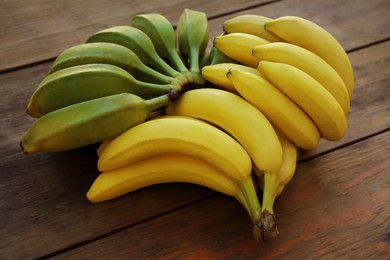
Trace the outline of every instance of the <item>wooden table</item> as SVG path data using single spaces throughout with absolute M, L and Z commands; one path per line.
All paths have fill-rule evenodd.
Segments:
M 297 259 L 389 259 L 390 255 L 390 60 L 390 0 L 328 0 L 324 1 L 302 0 L 269 1 L 265 0 L 234 1 L 230 0 L 167 1 L 79 0 L 53 1 L 2 0 L 0 6 L 0 85 L 1 89 L 0 152 L 0 259 L 31 259 L 52 257 L 59 259 Z M 222 21 L 239 14 L 246 13 L 259 14 L 273 18 L 284 15 L 298 15 L 316 22 L 332 33 L 347 51 L 354 68 L 356 85 L 348 118 L 349 131 L 341 142 L 321 142 L 318 148 L 301 154 L 296 176 L 276 202 L 275 209 L 280 236 L 266 244 L 254 241 L 250 219 L 243 208 L 232 198 L 199 186 L 187 184 L 164 184 L 145 188 L 109 202 L 93 205 L 84 196 L 97 174 L 95 145 L 62 153 L 23 155 L 19 147 L 20 136 L 34 121 L 24 113 L 29 97 L 47 72 L 53 60 L 62 50 L 84 42 L 88 36 L 97 31 L 115 25 L 128 24 L 132 16 L 137 13 L 160 12 L 175 24 L 184 7 L 205 12 L 210 20 L 211 37 L 221 34 Z

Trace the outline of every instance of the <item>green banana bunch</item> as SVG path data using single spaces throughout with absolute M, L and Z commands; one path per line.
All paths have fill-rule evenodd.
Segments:
M 90 43 L 77 45 L 69 48 L 64 51 L 55 59 L 49 72 L 50 74 L 62 69 L 75 66 L 77 65 L 101 63 L 115 65 L 125 70 L 138 79 L 144 81 L 163 84 L 168 84 L 172 82 L 173 78 L 163 74 L 145 65 L 133 51 L 121 45 L 107 42 L 97 42 L 95 43 Z
M 205 51 L 207 47 L 209 39 L 209 30 L 208 21 L 205 13 L 192 10 L 188 9 L 184 9 L 179 19 L 177 27 L 177 32 L 178 44 L 179 50 L 182 55 L 189 60 L 189 64 L 190 70 L 196 76 L 194 76 L 200 84 L 203 84 L 204 82 L 200 75 L 200 63 L 199 58 Z
M 98 98 L 74 104 L 52 112 L 45 115 L 36 120 L 30 128 L 23 135 L 21 139 L 20 145 L 24 153 L 29 154 L 36 152 L 55 152 L 68 150 L 100 142 L 113 138 L 130 128 L 145 121 L 151 112 L 165 106 L 169 103 L 169 98 L 166 94 L 149 100 L 145 100 L 135 95 L 126 93 L 120 94 Z
M 147 14 L 137 15 L 132 18 L 130 25 L 141 30 L 149 36 L 153 43 L 159 56 L 163 58 L 168 60 L 173 68 L 178 71 L 184 73 L 189 72 L 178 53 L 176 46 L 176 38 L 175 31 L 173 26 L 167 18 L 160 14 L 156 13 L 149 13 Z
M 32 95 L 27 108 L 27 113 L 34 117 L 40 117 L 57 109 L 81 102 L 90 100 L 101 97 L 123 93 L 130 93 L 139 96 L 143 98 L 159 96 L 165 94 L 175 92 L 176 86 L 165 84 L 159 84 L 143 82 L 136 79 L 130 74 L 124 70 L 116 66 L 108 64 L 88 64 L 84 65 L 79 65 L 63 69 L 52 73 L 45 77 Z
M 89 37 L 86 42 L 88 43 L 95 42 L 109 42 L 114 43 L 125 46 L 130 49 L 137 54 L 141 61 L 148 66 L 149 66 L 171 77 L 182 77 L 181 73 L 174 69 L 159 56 L 153 43 L 149 36 L 139 29 L 134 27 L 128 26 L 113 26 L 115 27 L 108 28 L 98 32 Z

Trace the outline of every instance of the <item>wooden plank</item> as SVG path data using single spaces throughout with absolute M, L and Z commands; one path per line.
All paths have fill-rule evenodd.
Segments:
M 303 0 L 284 0 L 270 5 L 266 5 L 239 12 L 234 13 L 228 16 L 221 17 L 210 21 L 211 33 L 214 36 L 221 34 L 220 24 L 227 19 L 245 13 L 252 13 L 274 18 L 286 15 L 294 15 L 303 17 L 316 23 L 328 30 L 342 45 L 348 51 L 376 42 L 389 39 L 390 35 L 390 16 L 387 14 L 390 9 L 390 1 L 384 0 L 360 1 L 343 1 L 333 0 L 321 1 Z
M 156 217 L 214 194 L 214 192 L 204 187 L 187 184 L 166 184 L 148 187 L 105 203 L 92 204 L 86 199 L 85 195 L 97 174 L 96 164 L 95 147 L 90 147 L 60 154 L 42 154 L 31 157 L 26 157 L 20 154 L 0 159 L 0 234 L 0 259 L 33 259 L 66 248 L 76 245 L 82 241 L 87 241 L 106 234 Z
M 389 64 L 390 54 L 387 50 L 390 48 L 390 42 L 386 42 L 350 54 L 351 60 L 354 66 L 356 79 L 356 89 L 352 101 L 352 107 L 351 112 L 348 116 L 349 128 L 347 135 L 342 141 L 336 142 L 322 142 L 320 146 L 314 150 L 305 152 L 301 157 L 304 158 L 333 149 L 377 132 L 382 131 L 390 126 L 389 106 L 390 92 L 385 90 L 389 86 L 390 74 Z M 47 72 L 50 65 L 49 63 L 44 63 L 36 66 L 29 67 L 6 73 L 0 74 L 0 86 L 4 86 L 3 95 L 4 99 L 0 100 L 0 112 L 2 116 L 0 119 L 0 158 L 21 152 L 18 144 L 21 136 L 32 124 L 33 120 L 25 114 L 25 109 L 29 98 L 40 81 Z
M 279 237 L 265 244 L 254 241 L 251 231 L 251 224 L 243 209 L 238 207 L 234 201 L 227 197 L 221 195 L 161 217 L 122 231 L 62 254 L 57 259 L 129 258 L 134 259 L 303 259 L 365 259 L 386 259 L 390 253 L 389 241 L 390 229 L 389 223 L 390 209 L 389 169 L 390 165 L 389 151 L 390 143 L 390 131 L 315 159 L 299 166 L 297 175 L 276 202 L 275 210 L 280 231 Z
M 271 0 L 217 1 L 209 1 L 205 0 L 193 1 L 189 0 L 181 1 L 156 1 L 150 2 L 142 0 L 127 1 L 121 0 L 108 1 L 100 0 L 87 0 L 83 1 L 73 0 L 66 0 L 62 2 L 41 0 L 31 2 L 23 0 L 3 0 L 0 9 L 1 38 L 0 45 L 0 71 L 52 58 L 59 54 L 59 52 L 71 46 L 85 42 L 88 36 L 102 29 L 117 25 L 123 25 L 128 24 L 132 16 L 138 13 L 158 12 L 164 15 L 172 22 L 176 23 L 183 9 L 187 8 L 207 12 L 209 16 L 214 16 L 240 9 L 263 4 Z

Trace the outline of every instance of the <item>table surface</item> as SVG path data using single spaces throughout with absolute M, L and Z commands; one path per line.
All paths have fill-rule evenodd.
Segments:
M 390 131 L 390 40 L 390 0 L 357 0 L 339 1 L 288 0 L 278 1 L 256 0 L 237 1 L 227 0 L 170 1 L 78 0 L 50 1 L 3 0 L 0 9 L 0 86 L 1 90 L 0 147 L 0 259 L 32 259 L 53 257 L 59 259 L 223 259 L 361 259 L 388 259 L 390 254 Z M 209 19 L 211 38 L 221 33 L 223 21 L 239 14 L 252 13 L 274 18 L 284 15 L 298 15 L 316 22 L 334 35 L 346 50 L 353 65 L 356 84 L 348 117 L 349 129 L 344 139 L 338 142 L 321 141 L 317 149 L 301 152 L 295 177 L 275 203 L 275 212 L 280 232 L 279 237 L 267 243 L 258 242 L 253 239 L 251 221 L 243 208 L 232 198 L 200 186 L 178 183 L 162 184 L 145 188 L 108 202 L 92 205 L 84 195 L 97 175 L 95 145 L 61 153 L 24 155 L 19 147 L 20 136 L 34 121 L 24 113 L 28 99 L 46 74 L 54 59 L 64 49 L 85 42 L 88 36 L 99 30 L 113 26 L 128 24 L 132 16 L 139 13 L 160 12 L 175 25 L 184 8 L 206 12 Z

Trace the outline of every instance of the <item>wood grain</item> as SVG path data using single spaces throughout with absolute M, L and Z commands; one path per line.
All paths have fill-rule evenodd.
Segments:
M 121 0 L 106 1 L 102 0 L 65 0 L 60 2 L 44 0 L 34 1 L 34 4 L 26 4 L 26 0 L 4 0 L 1 5 L 0 12 L 0 22 L 2 30 L 0 34 L 0 71 L 53 58 L 65 49 L 71 46 L 85 42 L 88 36 L 98 31 L 112 26 L 128 24 L 132 16 L 141 12 L 145 13 L 158 11 L 175 24 L 184 8 L 207 12 L 207 16 L 214 16 L 270 2 L 266 0 L 252 0 L 238 1 L 228 0 L 210 1 L 204 0 L 192 1 L 188 0 L 182 1 L 165 1 L 161 0 L 150 2 L 142 0 L 125 1 Z
M 216 196 L 191 207 L 187 207 L 143 224 L 122 231 L 84 246 L 60 255 L 58 259 L 124 258 L 141 259 L 227 259 L 316 259 L 320 258 L 329 259 L 386 259 L 390 252 L 390 227 L 389 223 L 390 209 L 390 177 L 388 170 L 390 166 L 390 131 L 372 138 L 355 144 L 305 163 L 299 166 L 296 177 L 277 200 L 275 210 L 280 231 L 280 237 L 265 244 L 253 240 L 250 221 L 242 208 L 238 207 L 234 201 L 224 196 Z M 360 154 L 366 155 L 363 159 Z

